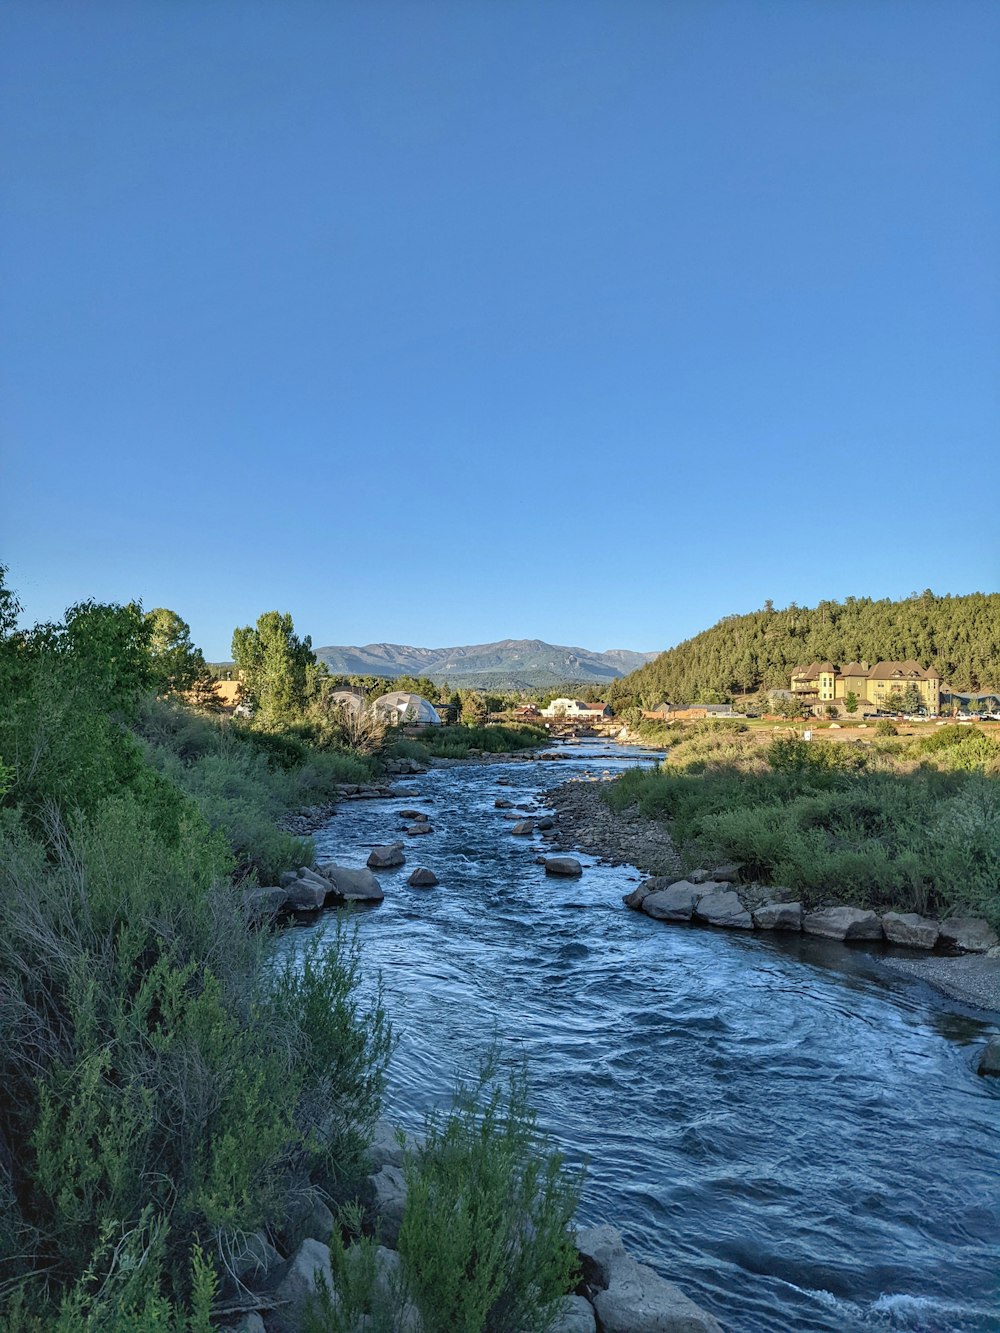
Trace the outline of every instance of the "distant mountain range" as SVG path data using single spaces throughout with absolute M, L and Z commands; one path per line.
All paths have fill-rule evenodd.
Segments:
M 330 646 L 313 649 L 334 675 L 421 676 L 458 685 L 497 688 L 502 686 L 536 688 L 571 682 L 594 683 L 618 679 L 652 660 L 657 654 L 621 650 L 595 651 L 546 643 L 539 640 L 505 640 L 487 644 L 432 649 L 384 643 L 355 646 Z

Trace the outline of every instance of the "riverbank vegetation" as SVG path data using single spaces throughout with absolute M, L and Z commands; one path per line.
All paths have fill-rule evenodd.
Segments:
M 848 598 L 843 602 L 825 601 L 810 609 L 792 605 L 780 611 L 769 602 L 759 611 L 725 617 L 718 624 L 669 650 L 609 687 L 605 697 L 620 717 L 631 708 L 655 708 L 662 702 L 723 702 L 732 697 L 788 687 L 792 668 L 805 662 L 914 659 L 931 666 L 956 690 L 982 690 L 1000 687 L 1000 647 L 995 629 L 1000 621 L 1000 593 L 938 597 L 928 590 L 901 601 Z
M 208 1333 L 213 1310 L 233 1293 L 251 1235 L 262 1228 L 279 1244 L 297 1210 L 318 1194 L 335 1206 L 354 1197 L 365 1172 L 364 1153 L 380 1104 L 393 1037 L 377 986 L 359 999 L 359 942 L 348 926 L 276 967 L 270 934 L 247 920 L 240 889 L 312 860 L 312 845 L 277 828 L 281 814 L 335 797 L 339 784 L 370 781 L 381 772 L 382 752 L 364 754 L 345 746 L 341 720 L 324 709 L 322 684 L 288 618 L 274 613 L 241 633 L 256 715 L 244 720 L 193 709 L 179 697 L 205 676 L 185 623 L 172 612 L 86 602 L 70 608 L 62 622 L 17 629 L 19 606 L 0 569 L 0 1326 L 12 1333 L 125 1333 L 137 1328 Z M 535 738 L 464 728 L 461 747 L 518 749 Z M 506 1120 L 481 1143 L 488 1159 L 501 1161 Z M 432 1276 L 423 1298 L 431 1310 L 451 1298 Z M 449 1182 L 455 1204 L 477 1185 L 459 1175 Z M 546 1248 L 533 1243 L 526 1255 L 546 1273 Z M 535 1182 L 525 1140 L 517 1171 Z M 434 1159 L 452 1162 L 446 1134 Z
M 871 908 L 948 914 L 968 911 L 1000 925 L 1000 738 L 974 727 L 946 725 L 923 737 L 886 737 L 867 742 L 766 735 L 746 727 L 726 728 L 712 722 L 689 728 L 657 770 L 634 769 L 608 788 L 608 801 L 615 810 L 637 805 L 645 815 L 666 821 L 688 868 L 736 861 L 744 881 L 793 888 L 808 905 L 834 900 Z
M 417 737 L 405 738 L 389 742 L 389 755 L 425 760 L 432 758 L 467 758 L 475 752 L 482 754 L 503 754 L 524 751 L 549 743 L 550 737 L 544 729 L 528 725 L 508 725 L 472 726 L 461 725 L 438 728 L 429 728 Z

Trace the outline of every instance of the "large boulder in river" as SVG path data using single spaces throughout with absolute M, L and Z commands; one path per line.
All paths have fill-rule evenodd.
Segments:
M 418 836 L 430 834 L 434 832 L 432 825 L 426 821 L 412 824 L 405 829 L 408 836 Z
M 753 930 L 753 918 L 742 902 L 738 894 L 732 890 L 717 890 L 704 893 L 693 907 L 693 918 L 717 927 Z
M 752 911 L 754 925 L 760 930 L 782 930 L 801 931 L 802 927 L 803 911 L 801 902 L 766 902 Z
M 396 841 L 391 844 L 374 847 L 367 860 L 367 866 L 372 869 L 386 869 L 400 866 L 405 863 L 405 859 L 402 842 Z
M 531 835 L 534 831 L 534 820 L 526 819 L 514 823 L 510 831 L 513 835 L 524 836 Z
M 498 809 L 513 809 L 513 802 L 503 798 L 496 798 L 494 802 L 494 807 Z
M 408 883 L 411 887 L 426 888 L 437 886 L 439 883 L 438 877 L 429 869 L 421 867 L 414 870 L 408 878 Z
M 802 928 L 805 933 L 836 940 L 876 940 L 882 938 L 882 927 L 880 919 L 875 912 L 848 906 L 835 906 L 808 913 L 804 916 Z
M 334 896 L 342 902 L 381 902 L 385 897 L 378 880 L 369 869 L 353 869 L 329 862 L 319 868 L 324 877 L 330 882 Z
M 1000 943 L 996 933 L 983 918 L 949 918 L 941 922 L 939 942 L 944 945 L 954 947 L 967 952 L 985 952 Z
M 601 1226 L 578 1232 L 576 1239 L 584 1280 L 594 1293 L 593 1303 L 602 1333 L 722 1333 L 721 1327 L 713 1317 L 687 1298 L 678 1287 L 662 1278 L 649 1267 L 639 1263 L 626 1252 L 619 1233 L 613 1227 Z
M 687 880 L 681 880 L 664 889 L 657 889 L 646 895 L 640 900 L 640 910 L 654 919 L 666 921 L 690 921 L 694 908 L 704 893 L 703 887 L 695 885 Z
M 567 856 L 557 856 L 544 859 L 544 868 L 547 875 L 563 877 L 580 877 L 584 871 L 581 864 L 576 858 Z
M 886 940 L 893 944 L 922 949 L 934 949 L 940 933 L 940 926 L 938 922 L 921 916 L 915 913 L 902 913 L 889 912 L 882 915 L 882 925 Z

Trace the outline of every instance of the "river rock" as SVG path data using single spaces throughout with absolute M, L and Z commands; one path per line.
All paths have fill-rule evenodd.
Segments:
M 418 836 L 430 834 L 435 831 L 428 821 L 410 825 L 405 830 L 408 836 Z
M 596 1333 L 596 1320 L 593 1306 L 584 1296 L 570 1295 L 562 1298 L 558 1305 L 558 1310 L 549 1333 Z
M 687 1298 L 677 1287 L 661 1278 L 650 1268 L 639 1263 L 626 1253 L 619 1231 L 607 1225 L 587 1229 L 576 1234 L 576 1244 L 580 1257 L 583 1279 L 594 1292 L 593 1303 L 602 1333 L 723 1333 L 716 1320 Z
M 807 913 L 803 919 L 802 928 L 805 933 L 836 940 L 873 940 L 882 938 L 882 928 L 880 919 L 875 912 L 848 906 L 836 906 Z
M 424 822 L 428 821 L 429 817 L 425 811 L 414 809 L 405 809 L 398 812 L 401 819 L 413 822 Z
M 553 829 L 555 825 L 555 820 L 551 817 L 546 816 L 537 820 L 536 827 L 542 831 L 547 831 Z
M 615 1269 L 609 1287 L 595 1296 L 594 1306 L 602 1333 L 723 1333 L 715 1318 L 695 1304 L 675 1285 L 662 1278 L 651 1268 L 627 1257 Z
M 329 1247 L 311 1237 L 303 1241 L 290 1262 L 284 1275 L 273 1292 L 279 1306 L 269 1315 L 269 1327 L 277 1333 L 298 1333 L 304 1325 L 308 1308 L 316 1299 L 323 1285 L 332 1293 L 334 1288 Z
M 760 930 L 782 930 L 801 931 L 802 927 L 803 911 L 801 902 L 769 902 L 761 905 L 752 912 L 754 924 Z
M 941 922 L 939 942 L 944 945 L 957 948 L 967 952 L 985 952 L 1000 943 L 996 933 L 983 918 L 950 918 Z
M 710 873 L 710 878 L 716 882 L 729 883 L 738 883 L 740 878 L 740 867 L 736 862 L 715 867 Z
M 283 909 L 287 896 L 286 889 L 278 886 L 251 888 L 243 892 L 242 899 L 245 912 L 249 921 L 256 924 L 274 917 Z
M 513 835 L 524 836 L 531 835 L 534 831 L 534 821 L 529 819 L 524 820 L 520 820 L 514 823 L 510 831 Z
M 885 937 L 890 943 L 921 949 L 934 949 L 940 933 L 940 926 L 938 922 L 913 913 L 904 914 L 889 912 L 882 915 L 882 924 Z
M 317 1194 L 309 1193 L 296 1204 L 290 1212 L 285 1225 L 285 1233 L 290 1248 L 295 1249 L 305 1239 L 312 1238 L 328 1245 L 334 1232 L 335 1220 L 330 1209 Z
M 623 896 L 623 903 L 633 910 L 639 910 L 647 897 L 654 892 L 666 889 L 679 882 L 683 877 L 678 875 L 650 877 L 641 882 L 635 889 Z
M 1000 1077 L 1000 1035 L 991 1039 L 982 1052 L 978 1066 L 978 1074 L 986 1076 Z
M 330 884 L 321 880 L 318 884 L 314 879 L 296 878 L 286 885 L 283 890 L 286 909 L 295 912 L 304 912 L 317 910 L 323 907 L 330 892 Z
M 656 889 L 644 896 L 640 903 L 639 910 L 654 919 L 665 921 L 690 921 L 695 906 L 703 895 L 703 889 L 687 880 L 681 880 L 664 889 Z
M 367 866 L 372 869 L 386 869 L 400 866 L 405 863 L 405 859 L 402 842 L 397 841 L 391 844 L 374 847 L 367 860 Z
M 242 1285 L 259 1286 L 264 1284 L 269 1274 L 273 1274 L 282 1267 L 283 1260 L 261 1231 L 249 1235 L 237 1232 L 230 1240 L 226 1260 L 226 1268 Z
M 321 872 L 332 886 L 333 894 L 340 900 L 346 902 L 382 902 L 385 896 L 378 881 L 369 869 L 353 869 L 330 862 L 320 867 Z
M 406 1288 L 402 1256 L 395 1250 L 379 1244 L 374 1254 L 375 1281 L 374 1285 L 383 1309 L 391 1309 L 393 1333 L 421 1333 L 423 1322 L 418 1310 L 413 1303 L 403 1299 Z M 375 1321 L 359 1325 L 359 1333 L 366 1327 L 371 1327 Z
M 712 873 L 706 869 L 696 869 L 688 873 L 687 878 L 692 884 L 701 885 L 713 879 Z
M 406 1203 L 407 1188 L 405 1178 L 400 1168 L 388 1163 L 370 1178 L 372 1188 L 374 1208 L 380 1220 L 378 1235 L 386 1245 L 393 1247 L 397 1244 Z
M 693 918 L 718 927 L 753 930 L 753 919 L 750 912 L 745 908 L 737 893 L 732 890 L 716 890 L 704 893 L 693 908 Z
M 380 1117 L 376 1122 L 371 1142 L 368 1148 L 368 1157 L 376 1172 L 386 1165 L 402 1168 L 406 1151 L 414 1151 L 422 1142 L 421 1138 L 411 1133 L 404 1133 L 400 1143 L 400 1131 L 387 1119 Z
M 422 888 L 430 888 L 438 885 L 439 881 L 434 872 L 424 867 L 421 867 L 414 870 L 408 878 L 408 883 L 411 887 Z
M 578 877 L 582 875 L 583 868 L 580 862 L 575 858 L 567 856 L 547 857 L 544 863 L 545 873 L 548 875 L 564 877 Z
M 497 798 L 494 802 L 494 807 L 498 809 L 503 809 L 505 810 L 513 808 L 513 802 L 510 801 L 503 798 Z

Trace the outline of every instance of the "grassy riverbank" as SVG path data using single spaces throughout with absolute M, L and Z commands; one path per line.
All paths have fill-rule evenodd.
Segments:
M 551 743 L 551 737 L 544 729 L 527 725 L 512 725 L 468 726 L 459 725 L 439 728 L 429 728 L 418 737 L 390 741 L 388 755 L 426 761 L 431 758 L 465 758 L 485 755 L 517 753 Z
M 261 1229 L 288 1254 L 294 1216 L 319 1197 L 334 1207 L 357 1194 L 364 1177 L 366 1146 L 378 1111 L 393 1037 L 379 997 L 363 1005 L 357 994 L 360 954 L 350 929 L 276 968 L 269 933 L 250 928 L 239 889 L 312 859 L 312 844 L 275 828 L 282 813 L 334 797 L 338 783 L 369 781 L 379 773 L 380 758 L 346 750 L 330 735 L 311 745 L 308 727 L 241 724 L 154 697 L 156 655 L 141 608 L 85 603 L 70 609 L 62 623 L 17 630 L 15 601 L 0 579 L 0 1171 L 0 1325 L 10 1333 L 123 1333 L 155 1327 L 177 1333 L 207 1333 L 221 1294 L 231 1292 L 250 1236 Z M 476 1182 L 459 1171 L 450 1188 L 460 1194 Z
M 607 788 L 607 801 L 616 811 L 635 806 L 646 816 L 665 821 L 687 867 L 737 861 L 744 881 L 791 887 L 809 904 L 835 900 L 872 908 L 947 914 L 965 910 L 1000 924 L 1000 739 L 978 728 L 945 725 L 922 737 L 882 737 L 870 742 L 777 737 L 747 728 L 725 729 L 714 723 L 687 729 L 657 770 L 633 770 Z

